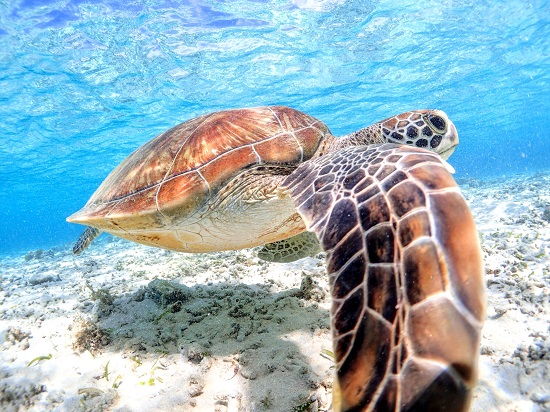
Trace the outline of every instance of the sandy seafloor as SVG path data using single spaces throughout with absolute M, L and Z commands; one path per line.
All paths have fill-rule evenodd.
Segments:
M 202 255 L 189 255 L 148 248 L 103 235 L 84 254 L 73 257 L 70 245 L 0 259 L 0 411 L 322 411 L 331 409 L 332 360 L 321 352 L 331 348 L 328 310 L 330 300 L 322 255 L 285 265 L 261 262 L 253 250 Z M 478 225 L 485 259 L 489 306 L 481 344 L 480 381 L 474 396 L 472 411 L 550 411 L 550 173 L 482 181 L 459 180 Z

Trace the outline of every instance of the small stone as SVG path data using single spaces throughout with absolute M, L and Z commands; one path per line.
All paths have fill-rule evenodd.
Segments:
M 7 331 L 5 333 L 5 340 L 13 345 L 17 342 L 21 342 L 26 339 L 28 340 L 28 339 L 32 335 L 28 332 L 22 331 L 22 330 L 16 327 L 9 327 Z
M 491 355 L 495 353 L 494 349 L 484 345 L 484 346 L 481 347 L 481 354 L 484 355 Z
M 542 215 L 542 219 L 548 222 L 550 222 L 550 205 L 546 205 Z
M 149 297 L 162 307 L 166 307 L 170 305 L 175 304 L 178 302 L 186 302 L 191 297 L 191 292 L 188 287 L 169 281 L 160 279 L 156 279 L 148 284 L 147 296 Z
M 237 338 L 236 337 L 237 342 L 242 342 L 244 341 L 246 337 L 246 333 L 244 329 L 242 328 L 238 331 Z
M 59 280 L 59 279 L 54 276 L 53 274 L 47 273 L 39 273 L 32 276 L 28 279 L 28 285 L 33 286 L 45 283 L 52 282 Z
M 533 393 L 530 398 L 533 402 L 540 404 L 544 404 L 550 402 L 550 393 L 544 394 L 537 393 Z
M 203 392 L 204 384 L 201 380 L 194 378 L 193 377 L 190 381 L 189 387 L 189 396 L 193 398 L 198 396 L 202 394 Z
M 183 345 L 181 348 L 181 352 L 184 357 L 186 357 L 189 362 L 196 364 L 200 364 L 203 359 L 208 356 L 208 351 L 201 346 L 196 343 L 194 343 L 187 345 Z
M 19 347 L 22 350 L 27 350 L 30 346 L 30 344 L 28 338 L 25 338 L 20 342 Z
M 245 378 L 251 380 L 255 380 L 258 376 L 256 372 L 247 368 L 241 368 L 240 371 L 241 375 Z

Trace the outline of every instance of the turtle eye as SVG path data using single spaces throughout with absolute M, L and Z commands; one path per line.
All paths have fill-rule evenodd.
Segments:
M 439 116 L 433 114 L 428 116 L 428 119 L 432 126 L 439 131 L 445 131 L 446 127 L 446 123 L 444 119 Z

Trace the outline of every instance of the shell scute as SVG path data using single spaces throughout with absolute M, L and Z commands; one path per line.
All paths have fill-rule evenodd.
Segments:
M 232 178 L 235 174 L 249 166 L 256 163 L 258 159 L 251 146 L 245 145 L 246 146 L 238 147 L 217 157 L 198 168 L 200 174 L 204 180 L 210 186 L 216 187 L 219 184 L 216 182 L 226 182 Z
M 142 219 L 139 223 L 135 222 L 132 226 L 127 226 L 122 223 L 118 223 L 118 219 L 123 216 L 136 210 L 140 210 L 147 211 L 156 209 L 155 197 L 156 195 L 156 187 L 150 187 L 138 193 L 130 195 L 110 204 L 106 205 L 105 209 L 106 215 L 112 222 L 113 226 L 123 230 L 144 229 L 151 225 L 155 226 L 158 224 L 156 216 Z M 102 211 L 102 208 L 99 209 L 99 215 Z
M 174 177 L 166 181 L 159 187 L 155 198 L 160 212 L 165 217 L 170 214 L 174 218 L 180 216 L 186 216 L 203 203 L 208 195 L 208 185 L 197 171 L 193 171 L 182 175 Z M 187 199 L 183 205 L 180 199 Z M 126 212 L 131 214 L 131 209 Z
M 88 203 L 104 203 L 122 198 L 158 184 L 165 178 L 170 167 L 180 148 L 185 142 L 187 138 L 208 116 L 202 116 L 172 128 L 146 143 L 129 155 L 104 181 L 93 195 Z

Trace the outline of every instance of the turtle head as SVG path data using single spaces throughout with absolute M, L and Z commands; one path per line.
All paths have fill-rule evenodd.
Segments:
M 454 125 L 445 113 L 440 110 L 415 110 L 398 115 L 381 121 L 382 133 L 387 142 L 402 144 L 429 149 L 436 152 L 444 159 L 448 159 L 455 149 L 459 142 L 457 130 Z

